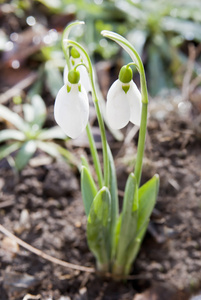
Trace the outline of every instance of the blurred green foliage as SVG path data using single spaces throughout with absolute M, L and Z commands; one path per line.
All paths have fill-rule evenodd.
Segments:
M 89 52 L 98 54 L 105 59 L 111 58 L 114 54 L 118 54 L 118 47 L 100 37 L 100 32 L 105 29 L 114 31 L 126 36 L 130 42 L 134 45 L 139 53 L 144 57 L 148 80 L 149 89 L 152 95 L 156 94 L 164 88 L 170 88 L 174 86 L 176 73 L 181 66 L 186 63 L 188 54 L 186 45 L 190 42 L 201 43 L 201 13 L 200 0 L 185 1 L 181 0 L 171 0 L 167 1 L 161 0 L 144 0 L 140 1 L 122 0 L 77 0 L 79 1 L 63 0 L 52 1 L 44 0 L 39 0 L 55 12 L 69 12 L 74 13 L 77 18 L 85 21 L 86 25 L 86 30 L 82 33 L 86 45 L 87 45 Z M 128 58 L 123 54 L 125 62 Z
M 47 115 L 46 107 L 44 101 L 39 95 L 35 94 L 31 99 L 30 103 L 25 103 L 21 105 L 22 99 L 18 95 L 14 99 L 14 103 L 21 106 L 23 111 L 23 117 L 19 116 L 19 114 L 14 112 L 5 106 L 0 104 L 0 117 L 7 122 L 7 128 L 0 131 L 0 143 L 2 144 L 0 147 L 0 159 L 7 158 L 13 153 L 17 151 L 14 160 L 14 166 L 19 172 L 24 168 L 35 153 L 37 149 L 39 149 L 51 156 L 55 158 L 63 157 L 66 160 L 73 165 L 77 165 L 73 156 L 70 152 L 55 142 L 55 139 L 66 140 L 66 135 L 61 130 L 59 126 L 55 126 L 50 128 L 43 128 Z
M 27 10 L 31 11 L 33 4 L 37 9 L 41 9 L 40 5 L 46 8 L 48 14 L 64 16 L 69 14 L 75 19 L 84 20 L 86 24 L 85 30 L 80 30 L 80 32 L 75 34 L 78 41 L 82 38 L 87 46 L 88 50 L 90 54 L 95 54 L 98 58 L 109 59 L 115 55 L 119 55 L 119 47 L 101 37 L 100 32 L 103 30 L 111 30 L 125 36 L 136 48 L 144 60 L 148 80 L 149 90 L 153 96 L 164 88 L 172 88 L 175 84 L 175 77 L 179 68 L 186 63 L 188 54 L 187 44 L 190 42 L 197 44 L 201 42 L 201 13 L 200 0 L 193 0 L 189 1 L 185 0 L 107 0 L 44 0 L 14 0 L 9 3 L 15 6 L 16 10 Z M 123 52 L 122 56 L 126 63 L 128 58 Z M 41 10 L 43 14 L 46 12 Z

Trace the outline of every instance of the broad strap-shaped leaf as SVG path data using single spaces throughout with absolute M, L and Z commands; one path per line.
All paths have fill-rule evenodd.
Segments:
M 29 129 L 29 125 L 16 113 L 13 112 L 5 106 L 1 105 L 0 106 L 0 117 L 4 119 L 15 126 L 19 130 L 24 132 Z
M 96 185 L 90 172 L 85 166 L 82 166 L 81 173 L 81 188 L 82 196 L 84 204 L 85 212 L 88 217 L 90 210 L 93 201 L 98 192 L 97 189 Z
M 57 145 L 55 143 L 51 142 L 36 141 L 37 145 L 37 147 L 41 149 L 41 150 L 45 152 L 49 155 L 55 158 L 58 158 L 60 155 L 59 150 L 58 152 Z
M 15 159 L 15 165 L 18 171 L 21 171 L 28 163 L 30 159 L 34 154 L 36 150 L 36 142 L 32 140 L 25 142 L 18 152 Z
M 124 198 L 123 203 L 123 207 L 121 215 L 121 224 L 118 241 L 116 251 L 116 260 L 115 264 L 117 268 L 119 268 L 124 267 L 126 256 L 127 250 L 130 243 L 130 242 L 134 240 L 136 235 L 137 222 L 138 206 L 138 188 L 137 184 L 136 179 L 133 173 L 131 173 L 128 178 L 126 185 Z
M 158 192 L 159 188 L 159 178 L 158 174 L 156 174 L 147 182 L 142 186 L 140 187 L 138 197 L 139 195 L 139 200 L 138 217 L 137 228 L 138 232 L 142 230 L 141 229 L 144 225 L 149 219 L 155 205 Z
M 24 118 L 26 122 L 31 124 L 33 122 L 34 118 L 34 110 L 31 104 L 27 103 L 26 103 L 22 105 L 23 110 Z
M 7 129 L 0 131 L 0 142 L 3 142 L 9 140 L 16 140 L 21 141 L 25 140 L 25 136 L 23 132 L 17 130 L 11 129 Z
M 21 147 L 22 143 L 20 142 L 15 142 L 13 143 L 8 145 L 4 145 L 0 147 L 0 160 L 6 157 L 12 153 L 13 152 L 17 150 Z
M 92 204 L 88 218 L 87 229 L 87 238 L 89 247 L 95 256 L 97 260 L 98 267 L 101 269 L 107 269 L 110 257 L 109 240 L 108 242 L 109 234 L 110 223 L 111 207 L 111 199 L 110 194 L 108 188 L 103 187 L 98 193 L 94 199 Z
M 39 127 L 40 129 L 43 126 L 47 116 L 47 113 L 46 106 L 43 100 L 40 95 L 34 95 L 31 100 L 31 102 L 34 112 L 34 117 L 33 124 L 37 124 Z
M 89 169 L 89 165 L 87 160 L 85 156 L 83 155 L 81 155 L 81 158 L 82 166 L 84 166 L 88 169 Z
M 150 216 L 155 204 L 158 192 L 159 186 L 159 177 L 160 176 L 156 175 L 155 176 L 142 186 L 139 190 L 138 196 L 139 196 L 138 218 L 137 229 L 137 234 L 135 238 L 129 245 L 129 246 L 126 253 L 126 259 L 125 263 L 124 274 L 122 275 L 126 275 L 129 274 L 132 264 L 134 261 L 138 253 L 143 239 L 146 232 L 149 221 Z
M 147 221 L 143 226 L 141 229 L 141 230 L 136 237 L 130 244 L 127 250 L 126 255 L 126 259 L 125 263 L 124 274 L 122 275 L 127 275 L 131 272 L 130 271 L 132 264 L 135 260 L 138 253 L 140 249 L 141 244 L 147 229 L 147 227 L 149 223 L 149 221 Z
M 115 167 L 113 157 L 110 149 L 108 145 L 107 147 L 109 162 L 110 181 L 110 189 L 109 187 L 111 198 L 111 227 L 110 231 L 111 237 L 111 244 L 112 242 L 112 238 L 114 237 L 114 233 L 118 216 L 119 215 L 119 211 L 118 192 L 117 183 Z
M 53 142 L 41 141 L 36 141 L 37 145 L 37 147 L 41 149 L 41 150 L 45 152 L 49 155 L 55 158 L 63 157 L 72 167 L 76 166 L 78 169 L 78 163 L 76 159 L 71 152 L 66 149 L 63 147 Z
M 50 61 L 47 61 L 45 65 L 45 69 L 47 80 L 47 85 L 49 89 L 51 94 L 54 98 L 57 96 L 58 92 L 63 84 L 63 79 L 61 74 L 58 68 Z
M 67 139 L 67 137 L 64 132 L 63 132 L 59 126 L 55 126 L 49 129 L 47 129 L 41 130 L 40 134 L 37 137 L 37 139 L 43 140 L 60 139 Z

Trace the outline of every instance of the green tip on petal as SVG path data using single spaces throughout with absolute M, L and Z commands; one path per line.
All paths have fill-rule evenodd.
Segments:
M 75 59 L 80 57 L 80 54 L 78 50 L 74 47 L 72 47 L 71 52 L 71 56 Z
M 132 79 L 133 75 L 132 70 L 131 68 L 127 66 L 123 66 L 120 71 L 119 76 L 119 80 L 123 83 L 129 83 Z
M 122 88 L 125 93 L 127 93 L 130 87 L 130 85 L 123 85 Z
M 80 74 L 78 70 L 72 69 L 74 70 L 71 70 L 68 74 L 68 81 L 72 84 L 77 84 L 79 82 L 80 78 Z
M 67 86 L 67 92 L 68 94 L 71 90 L 71 88 L 68 84 Z

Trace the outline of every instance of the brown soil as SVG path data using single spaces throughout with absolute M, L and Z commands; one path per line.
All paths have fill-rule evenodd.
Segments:
M 3 234 L 0 234 L 1 245 L 0 250 L 0 300 L 21 300 L 26 294 L 39 295 L 37 299 L 84 300 L 104 300 L 109 299 L 113 300 L 174 299 L 183 300 L 187 299 L 201 288 L 201 168 L 201 137 L 192 110 L 181 115 L 176 102 L 168 99 L 162 102 L 156 100 L 151 103 L 149 124 L 142 183 L 158 172 L 161 180 L 159 196 L 148 231 L 137 259 L 133 267 L 132 275 L 137 276 L 125 282 L 114 282 L 108 279 L 101 278 L 96 275 L 72 270 L 49 262 L 8 241 Z M 74 172 L 70 167 L 62 162 L 26 167 L 18 177 L 5 161 L 1 161 L 0 168 L 1 172 L 0 181 L 1 190 L 0 205 L 0 214 L 1 224 L 23 240 L 35 247 L 55 257 L 80 265 L 94 267 L 95 261 L 88 249 L 85 235 L 86 221 L 79 186 L 79 174 Z M 125 183 L 126 177 L 131 170 L 130 164 L 134 159 L 136 138 L 126 146 L 116 142 L 111 145 L 115 154 L 115 159 L 118 169 L 118 174 L 121 190 Z M 46 159 L 43 153 L 37 153 L 35 158 Z

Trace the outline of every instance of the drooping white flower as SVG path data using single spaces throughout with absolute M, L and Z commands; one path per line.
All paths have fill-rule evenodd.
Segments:
M 106 112 L 107 117 L 109 125 L 114 129 L 120 129 L 126 126 L 129 121 L 138 126 L 140 126 L 141 118 L 141 111 L 142 105 L 141 98 L 141 94 L 137 87 L 131 78 L 132 78 L 132 71 L 129 67 L 129 74 L 121 74 L 127 72 L 128 67 L 125 66 L 121 69 L 119 78 L 113 83 L 109 90 L 107 95 Z
M 72 81 L 64 85 L 59 91 L 56 98 L 54 108 L 54 116 L 57 123 L 62 129 L 66 135 L 72 138 L 76 138 L 83 132 L 86 127 L 88 121 L 89 115 L 89 106 L 88 97 L 84 87 L 79 84 L 79 80 L 75 80 L 73 84 Z M 76 71 L 70 71 L 73 72 L 80 72 Z

